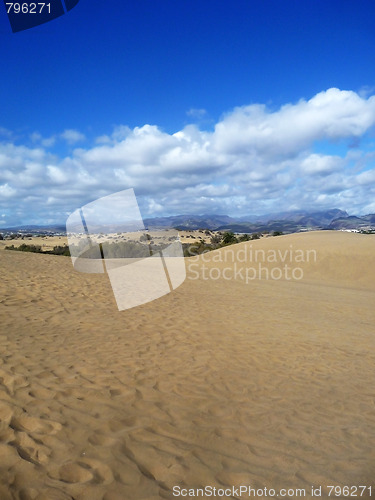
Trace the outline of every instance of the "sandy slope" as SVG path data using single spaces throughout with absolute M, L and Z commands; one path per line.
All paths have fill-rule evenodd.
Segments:
M 0 499 L 43 499 L 108 500 L 173 498 L 172 487 L 252 485 L 257 488 L 306 488 L 306 498 L 311 498 L 311 485 L 372 485 L 375 496 L 375 284 L 375 236 L 330 232 L 319 232 L 264 239 L 236 246 L 237 251 L 246 245 L 266 249 L 317 249 L 317 262 L 298 263 L 304 270 L 303 280 L 253 280 L 247 284 L 238 274 L 234 279 L 202 279 L 202 266 L 224 270 L 228 265 L 221 250 L 188 262 L 188 280 L 174 292 L 151 303 L 118 313 L 107 276 L 75 273 L 69 258 L 5 251 L 0 253 L 1 290 L 0 383 Z M 248 261 L 241 266 L 254 266 Z

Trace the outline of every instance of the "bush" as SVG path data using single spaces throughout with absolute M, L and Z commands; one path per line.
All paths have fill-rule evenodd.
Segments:
M 26 252 L 41 253 L 42 253 L 42 251 L 41 246 L 37 245 L 28 245 L 24 243 L 17 247 L 13 246 L 15 245 L 7 246 L 6 245 L 5 249 L 10 250 L 14 250 Z
M 248 234 L 244 234 L 239 237 L 239 241 L 242 242 L 249 241 L 251 239 L 249 235 Z
M 22 243 L 18 248 L 15 248 L 19 251 L 29 252 L 38 253 L 42 253 L 42 249 L 41 246 L 37 245 L 30 245 Z
M 210 251 L 214 249 L 211 245 L 207 244 L 202 241 L 197 242 L 199 243 L 190 244 L 186 243 L 182 245 L 184 257 L 189 257 L 201 254 Z
M 4 248 L 7 250 L 14 250 L 18 251 L 35 253 L 52 254 L 57 255 L 70 256 L 70 253 L 69 248 L 67 245 L 61 246 L 55 246 L 53 250 L 45 251 L 43 251 L 40 245 L 32 245 L 24 244 L 24 243 L 17 247 L 13 246 L 15 245 L 7 246 Z
M 237 238 L 236 237 L 233 232 L 225 232 L 222 241 L 224 245 L 233 244 L 238 242 Z
M 53 250 L 54 251 L 47 252 L 56 255 L 70 256 L 70 251 L 68 246 L 66 245 L 62 245 L 64 246 L 55 246 Z
M 216 235 L 211 236 L 211 245 L 215 247 L 218 247 L 220 244 L 222 240 L 222 237 L 218 234 L 214 234 Z

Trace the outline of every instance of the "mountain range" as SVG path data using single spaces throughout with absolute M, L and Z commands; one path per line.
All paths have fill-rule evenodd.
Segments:
M 280 231 L 288 233 L 304 230 L 330 229 L 334 230 L 347 229 L 375 229 L 375 214 L 371 214 L 359 216 L 350 215 L 345 211 L 338 209 L 332 209 L 323 211 L 308 211 L 302 210 L 281 212 L 277 214 L 253 215 L 234 217 L 219 214 L 183 215 L 149 218 L 144 219 L 145 228 L 161 229 L 166 228 L 176 228 L 180 230 L 191 230 L 204 229 L 245 233 L 273 231 Z M 24 225 L 20 226 L 0 229 L 0 233 L 18 232 L 45 233 L 65 233 L 65 225 L 40 226 L 36 225 Z
M 145 219 L 144 222 L 146 227 L 163 228 L 174 227 L 181 230 L 187 230 L 206 229 L 244 233 L 274 231 L 281 231 L 285 233 L 289 233 L 304 230 L 331 229 L 358 229 L 371 227 L 375 227 L 375 214 L 371 214 L 362 216 L 351 216 L 345 211 L 338 209 L 332 209 L 323 211 L 305 211 L 305 210 L 281 212 L 277 214 L 255 215 L 244 216 L 236 218 L 230 217 L 226 215 L 207 214 L 198 216 L 194 215 L 183 215 Z

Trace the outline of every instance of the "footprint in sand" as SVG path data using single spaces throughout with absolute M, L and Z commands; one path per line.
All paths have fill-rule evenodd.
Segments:
M 47 447 L 38 443 L 31 437 L 27 433 L 23 432 L 17 432 L 13 443 L 17 449 L 19 456 L 25 460 L 36 465 L 44 465 L 48 463 L 51 450 Z
M 56 479 L 69 483 L 85 483 L 90 481 L 95 477 L 92 471 L 87 469 L 83 467 L 77 463 L 67 463 L 59 468 L 58 473 Z
M 56 391 L 50 390 L 43 387 L 32 389 L 29 393 L 30 396 L 39 400 L 49 400 L 54 398 L 56 394 Z
M 124 391 L 121 389 L 110 389 L 110 393 L 111 397 L 121 396 L 122 395 Z
M 52 479 L 56 479 L 68 483 L 87 483 L 89 482 L 106 485 L 113 483 L 114 478 L 111 470 L 108 466 L 97 460 L 88 458 L 83 458 L 75 462 L 69 462 L 59 467 L 55 467 L 49 471 L 49 475 Z
M 10 396 L 14 396 L 15 390 L 25 387 L 29 386 L 29 382 L 23 377 L 18 375 L 14 375 L 9 373 L 3 369 L 0 369 L 0 388 L 2 385 Z
M 94 434 L 88 438 L 88 440 L 92 445 L 97 446 L 111 446 L 115 444 L 117 440 L 112 437 L 106 435 L 104 434 L 96 433 Z
M 0 442 L 4 443 L 8 443 L 14 440 L 14 430 L 10 427 L 10 423 L 14 414 L 14 408 L 9 404 L 4 401 L 0 401 Z M 0 467 L 1 465 L 1 459 L 0 461 Z
M 112 419 L 108 422 L 108 426 L 111 432 L 117 432 L 126 430 L 128 431 L 133 427 L 140 423 L 140 418 L 136 417 L 125 417 L 127 418 L 118 419 L 116 418 Z
M 30 433 L 47 434 L 49 435 L 57 433 L 63 427 L 60 423 L 52 421 L 37 418 L 24 415 L 19 416 L 13 416 L 10 424 L 12 428 L 18 431 L 25 431 Z
M 13 408 L 8 404 L 2 401 L 0 401 L 0 432 L 4 430 L 9 427 L 9 425 L 13 416 Z

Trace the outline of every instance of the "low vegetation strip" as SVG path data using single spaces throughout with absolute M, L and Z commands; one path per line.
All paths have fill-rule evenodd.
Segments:
M 188 257 L 208 252 L 223 247 L 242 242 L 258 239 L 263 235 L 259 233 L 236 235 L 232 232 L 226 232 L 220 235 L 218 234 L 212 236 L 210 241 L 208 242 L 201 239 L 193 243 L 182 243 L 184 256 Z M 104 253 L 108 258 L 135 257 L 148 257 L 158 252 L 165 247 L 155 244 L 150 247 L 139 242 L 106 242 L 101 244 Z M 50 250 L 45 250 L 39 245 L 24 243 L 18 246 L 13 245 L 5 246 L 5 250 L 12 250 L 26 252 L 67 256 L 72 255 L 68 245 L 59 245 L 55 246 Z M 92 249 L 87 249 L 80 257 L 91 258 L 98 258 L 98 253 Z M 79 255 L 79 249 L 72 248 L 73 255 Z M 283 233 L 275 231 L 273 237 Z
M 27 252 L 49 254 L 68 256 L 70 256 L 69 246 L 65 245 L 56 246 L 51 250 L 42 250 L 42 247 L 39 245 L 35 245 L 21 244 L 19 247 L 12 245 L 5 247 L 5 250 L 13 250 Z

